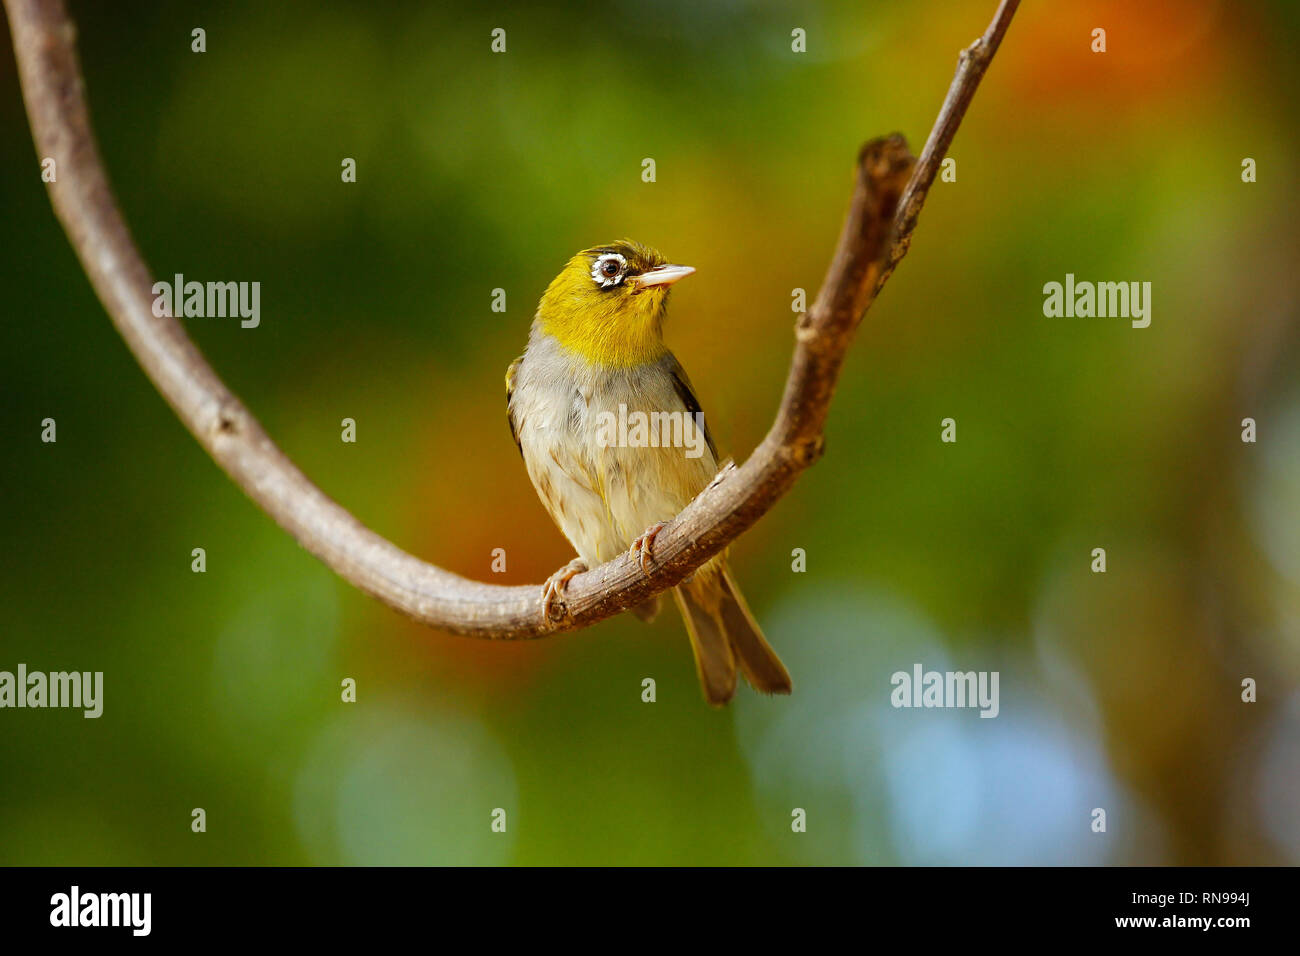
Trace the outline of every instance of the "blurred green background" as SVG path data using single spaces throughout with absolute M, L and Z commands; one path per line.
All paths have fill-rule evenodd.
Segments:
M 1 488 L 0 669 L 104 671 L 104 712 L 0 710 L 0 862 L 8 864 L 765 863 L 1300 863 L 1300 287 L 1296 272 L 1297 6 L 1290 2 L 1168 2 L 1024 4 L 954 145 L 958 181 L 936 184 L 908 256 L 859 333 L 831 413 L 826 457 L 733 550 L 733 566 L 797 685 L 791 699 L 763 699 L 743 688 L 726 711 L 702 704 L 682 624 L 670 610 L 649 628 L 626 616 L 579 633 L 527 644 L 481 642 L 418 628 L 341 582 L 259 512 L 209 460 L 145 379 L 106 318 L 49 210 L 8 53 L 0 54 L 0 205 L 4 210 Z M 475 579 L 537 584 L 573 553 L 538 504 L 504 423 L 503 370 L 522 348 L 537 297 L 574 250 L 628 235 L 700 270 L 673 295 L 668 341 L 692 375 L 724 453 L 744 458 L 771 424 L 790 357 L 793 288 L 816 292 L 837 235 L 860 141 L 899 129 L 918 152 L 951 79 L 957 52 L 985 29 L 995 0 L 787 5 L 743 2 L 462 4 L 73 2 L 96 131 L 125 215 L 155 276 L 262 282 L 260 328 L 218 318 L 185 320 L 209 360 L 307 474 L 372 527 L 415 554 Z M 918 662 L 929 668 L 1001 672 L 1001 714 L 891 709 L 889 675 Z M 1082 279 L 1153 282 L 1153 323 L 1043 317 L 1042 286 L 1070 272 Z M 1108 573 L 1090 573 L 1091 548 L 1107 548 Z M 957 420 L 957 444 L 939 442 L 942 418 Z M 1242 418 L 1258 421 L 1259 443 L 1241 442 Z M 342 678 L 357 679 L 358 702 L 340 702 Z M 39 441 L 44 417 L 57 419 L 57 444 Z M 357 420 L 357 444 L 340 442 L 342 418 Z M 358 182 L 341 183 L 342 158 L 357 159 Z M 1090 832 L 1093 807 L 1107 809 L 1107 833 Z M 1241 182 L 1242 158 L 1258 161 L 1258 183 Z M 1258 681 L 1258 703 L 1241 702 L 1242 678 Z M 207 30 L 207 53 L 190 52 L 192 28 Z M 507 30 L 507 53 L 489 52 L 494 27 Z M 193 807 L 207 810 L 207 833 L 190 832 Z M 1108 53 L 1088 49 L 1097 26 L 1108 30 Z M 507 550 L 507 573 L 490 573 L 493 548 Z M 657 703 L 641 702 L 642 678 L 657 680 Z M 207 549 L 207 573 L 191 573 L 194 547 Z M 807 53 L 791 53 L 793 28 L 807 30 Z M 642 158 L 656 159 L 657 183 L 641 182 Z M 792 809 L 807 810 L 807 833 L 791 832 Z M 496 807 L 507 810 L 507 833 L 489 831 Z

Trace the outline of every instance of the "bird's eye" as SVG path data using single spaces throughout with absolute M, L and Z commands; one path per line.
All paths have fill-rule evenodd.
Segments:
M 622 255 L 615 253 L 608 253 L 596 259 L 592 266 L 591 275 L 594 282 L 603 289 L 608 289 L 621 283 L 627 266 L 627 260 Z

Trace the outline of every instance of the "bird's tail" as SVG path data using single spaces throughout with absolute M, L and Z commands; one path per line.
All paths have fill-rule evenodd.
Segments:
M 674 589 L 674 596 L 684 619 L 694 652 L 703 694 L 710 705 L 719 706 L 726 704 L 735 693 L 737 665 L 751 686 L 762 692 L 789 694 L 792 687 L 790 676 L 778 656 L 766 641 L 726 565 L 702 567 L 691 580 Z

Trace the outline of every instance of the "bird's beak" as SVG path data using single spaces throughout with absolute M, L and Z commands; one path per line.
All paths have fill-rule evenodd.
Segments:
M 668 264 L 656 267 L 643 273 L 635 278 L 637 288 L 656 286 L 668 286 L 694 273 L 695 269 L 689 266 Z

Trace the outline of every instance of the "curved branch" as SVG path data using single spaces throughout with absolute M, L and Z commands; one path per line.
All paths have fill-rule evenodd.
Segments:
M 859 155 L 855 193 L 826 279 L 811 309 L 797 321 L 794 357 L 776 421 L 754 454 L 740 467 L 729 466 L 655 538 L 655 563 L 647 575 L 626 555 L 580 575 L 568 584 L 564 620 L 544 619 L 540 586 L 502 586 L 470 581 L 414 557 L 372 531 L 316 487 L 270 439 L 253 416 L 208 365 L 175 317 L 153 315 L 152 281 L 118 209 L 92 134 L 71 22 L 61 0 L 3 0 L 11 26 L 23 93 L 39 156 L 54 156 L 60 175 L 49 187 L 54 209 L 106 311 L 149 378 L 209 454 L 265 512 L 341 577 L 415 620 L 461 634 L 498 639 L 535 638 L 596 623 L 673 586 L 753 525 L 822 453 L 824 424 L 842 363 L 856 326 L 905 251 L 929 188 L 966 109 L 1020 1 L 1003 0 L 985 36 L 962 53 L 953 83 L 919 161 L 914 162 L 901 135 L 868 142 Z

